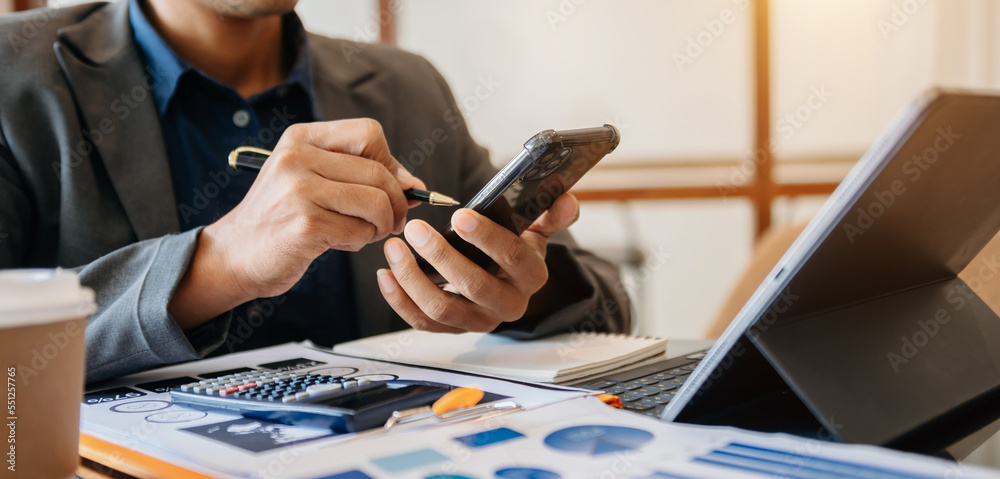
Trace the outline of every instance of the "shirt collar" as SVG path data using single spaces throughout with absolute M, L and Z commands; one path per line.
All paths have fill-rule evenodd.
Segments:
M 139 0 L 129 0 L 129 20 L 133 30 L 133 36 L 144 56 L 147 73 L 153 77 L 151 91 L 160 116 L 164 115 L 171 99 L 176 93 L 180 78 L 189 70 L 195 71 L 206 78 L 210 78 L 176 55 L 149 22 L 139 4 Z M 284 41 L 285 48 L 292 48 L 296 59 L 286 79 L 280 86 L 298 85 L 313 99 L 312 82 L 312 68 L 308 45 L 308 36 L 298 16 L 292 12 L 282 17 Z

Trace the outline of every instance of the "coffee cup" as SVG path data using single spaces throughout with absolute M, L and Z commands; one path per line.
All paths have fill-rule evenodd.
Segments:
M 0 471 L 0 479 L 11 477 L 52 478 L 73 477 L 79 464 L 79 421 L 85 370 L 85 343 L 84 338 L 87 316 L 96 310 L 93 290 L 80 286 L 76 273 L 68 270 L 0 270 L 0 381 L 3 401 L 0 413 L 4 425 L 0 430 L 0 449 L 3 461 Z

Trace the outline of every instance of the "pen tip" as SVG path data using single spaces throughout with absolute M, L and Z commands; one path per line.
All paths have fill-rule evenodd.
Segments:
M 456 200 L 453 199 L 452 202 L 452 206 L 456 206 L 460 205 L 460 202 Z

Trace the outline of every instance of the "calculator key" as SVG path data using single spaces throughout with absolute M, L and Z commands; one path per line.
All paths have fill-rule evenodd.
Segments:
M 628 382 L 630 383 L 622 383 L 617 387 L 623 388 L 627 390 L 632 390 L 641 388 L 645 385 L 641 384 L 637 384 L 633 382 Z
M 345 389 L 348 388 L 357 387 L 358 385 L 358 381 L 354 379 L 349 379 L 343 382 L 343 386 Z
M 308 386 L 305 391 L 311 396 L 317 396 L 326 394 L 332 391 L 340 390 L 343 387 L 339 383 L 335 384 L 320 384 Z
M 670 402 L 669 400 L 661 399 L 657 397 L 647 397 L 640 402 L 656 406 L 657 405 L 664 405 Z
M 660 392 L 673 390 L 678 388 L 677 384 L 667 383 L 661 383 L 654 385 L 648 386 L 647 389 L 661 391 Z
M 643 385 L 646 385 L 655 384 L 660 381 L 658 379 L 646 378 L 642 378 L 635 380 L 631 382 L 636 383 Z
M 295 395 L 295 399 L 298 400 L 306 399 L 306 398 L 310 397 L 310 393 L 303 391 L 296 394 Z
M 624 394 L 618 396 L 620 400 L 624 403 L 632 402 L 637 401 L 643 399 L 643 396 L 634 395 L 630 393 Z
M 235 386 L 225 389 L 223 389 L 219 391 L 219 395 L 224 397 L 230 395 L 231 395 L 239 391 L 240 389 L 241 388 Z
M 654 390 L 650 389 L 638 389 L 640 390 L 631 391 L 630 394 L 633 394 L 646 397 L 655 396 L 661 393 L 661 391 Z
M 623 405 L 623 408 L 634 411 L 645 411 L 653 408 L 653 405 L 644 404 L 640 402 L 633 402 L 635 403 L 630 403 Z
M 603 390 L 615 387 L 619 382 L 602 379 L 579 386 L 586 389 L 599 390 Z
M 297 400 L 295 395 L 286 395 L 281 398 L 281 402 L 286 403 L 294 402 Z
M 627 389 L 620 387 L 613 387 L 606 390 L 608 394 L 616 395 L 621 394 L 628 391 Z

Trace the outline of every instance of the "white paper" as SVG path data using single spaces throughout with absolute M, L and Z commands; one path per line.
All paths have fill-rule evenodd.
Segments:
M 125 387 L 134 392 L 118 391 L 124 399 L 81 406 L 83 432 L 212 477 L 315 478 L 356 471 L 365 475 L 352 477 L 427 478 L 436 475 L 475 478 L 517 477 L 564 478 L 661 478 L 820 477 L 813 468 L 817 460 L 872 477 L 897 477 L 1000 478 L 1000 473 L 927 457 L 868 446 L 843 445 L 780 434 L 764 434 L 731 429 L 674 424 L 612 408 L 580 392 L 532 387 L 514 383 L 338 356 L 301 345 L 285 345 L 154 370 L 102 385 L 98 390 Z M 461 386 L 472 386 L 513 397 L 530 409 L 475 421 L 439 424 L 433 419 L 399 426 L 388 433 L 380 431 L 308 440 L 324 431 L 241 421 L 238 416 L 194 411 L 170 404 L 169 394 L 143 391 L 135 385 L 146 382 L 292 359 L 303 358 L 327 363 L 300 370 L 316 372 L 348 367 L 344 375 L 393 374 L 405 379 L 429 380 Z M 778 474 L 708 462 L 734 448 L 753 451 L 768 450 L 781 459 L 768 466 L 786 468 Z M 256 453 L 231 444 L 233 438 L 263 438 L 272 443 L 287 441 L 284 446 Z M 227 443 L 182 429 L 200 426 L 224 434 Z M 518 435 L 507 440 L 477 447 L 469 445 L 500 432 Z M 525 469 L 536 470 L 534 476 L 516 475 Z M 429 462 L 413 461 L 414 456 L 434 458 Z M 214 426 L 237 420 L 236 426 Z
M 303 344 L 288 344 L 162 368 L 126 377 L 88 389 L 87 394 L 124 388 L 105 401 L 87 400 L 81 405 L 81 432 L 133 449 L 153 457 L 211 476 L 251 477 L 273 464 L 279 464 L 292 453 L 296 457 L 316 448 L 335 443 L 351 442 L 357 435 L 330 436 L 328 431 L 255 422 L 233 414 L 197 411 L 172 404 L 168 392 L 156 393 L 136 386 L 141 384 L 186 376 L 194 378 L 201 374 L 300 358 L 326 363 L 296 371 L 357 377 L 367 375 L 393 375 L 403 379 L 432 381 L 463 387 L 475 387 L 485 391 L 512 397 L 517 403 L 529 409 L 587 394 L 578 390 L 548 386 L 541 388 L 492 379 L 335 355 Z M 219 427 L 213 432 L 215 439 L 183 429 L 207 427 L 236 420 L 237 424 Z M 291 443 L 295 445 L 254 452 L 246 447 L 263 444 L 267 447 Z
M 350 471 L 359 471 L 370 477 L 425 478 L 440 475 L 475 478 L 516 477 L 556 477 L 578 479 L 687 477 L 692 478 L 832 477 L 819 475 L 809 462 L 816 459 L 840 463 L 842 468 L 853 468 L 854 475 L 838 477 L 871 477 L 976 478 L 1000 477 L 996 472 L 978 468 L 970 468 L 943 460 L 868 446 L 838 444 L 780 434 L 763 434 L 722 427 L 704 427 L 669 423 L 611 408 L 589 396 L 481 421 L 438 426 L 433 428 L 418 427 L 382 436 L 361 439 L 301 455 L 286 463 L 270 477 L 303 478 L 333 476 Z M 702 461 L 732 444 L 777 451 L 786 460 L 776 465 L 790 468 L 782 474 L 756 472 L 746 469 L 721 466 Z M 579 444 L 587 444 L 587 433 L 593 426 L 624 428 L 626 433 L 649 434 L 651 439 L 637 446 L 627 444 L 614 451 L 596 454 L 566 448 L 571 432 L 584 439 Z M 385 461 L 428 450 L 447 459 L 401 471 L 386 470 Z M 471 435 L 481 437 L 498 428 L 507 428 L 524 436 L 485 446 L 471 447 L 455 439 Z M 539 470 L 552 474 L 516 475 L 518 468 Z M 556 446 L 548 444 L 551 436 Z M 503 476 L 505 469 L 511 476 Z

